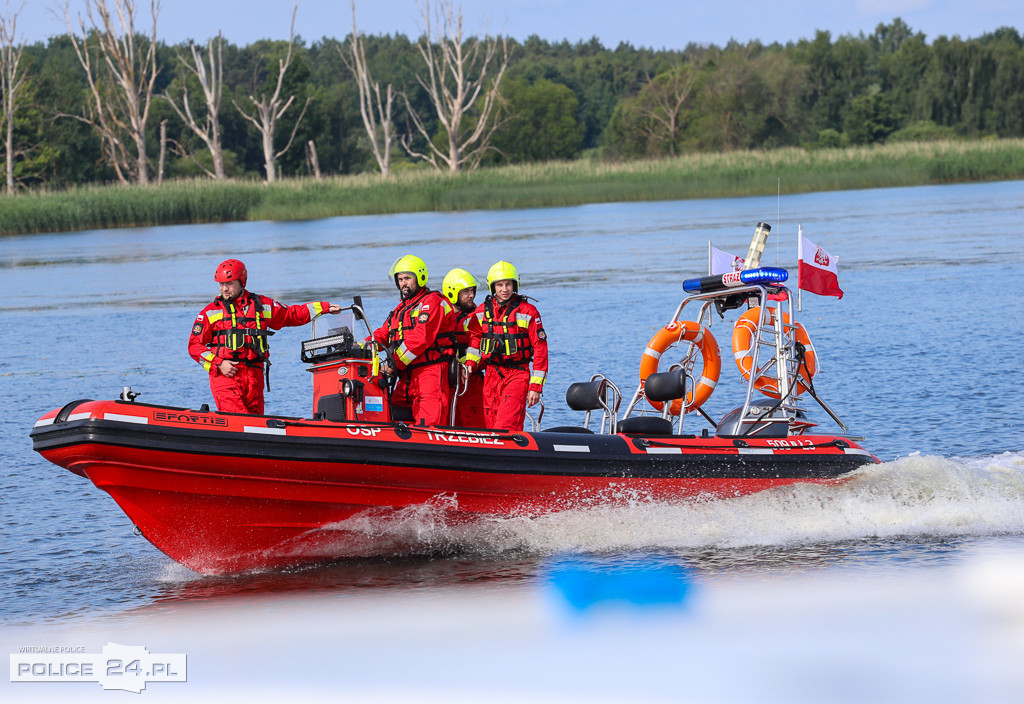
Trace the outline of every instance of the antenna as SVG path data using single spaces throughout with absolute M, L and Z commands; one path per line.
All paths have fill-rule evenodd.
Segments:
M 779 233 L 781 234 L 781 177 L 777 177 L 777 221 L 776 226 Z M 776 237 L 776 247 L 777 251 L 776 255 L 776 266 L 780 266 L 780 238 Z

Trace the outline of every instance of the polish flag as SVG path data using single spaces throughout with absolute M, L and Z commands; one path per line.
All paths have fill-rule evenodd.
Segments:
M 711 246 L 710 249 L 710 268 L 709 275 L 718 275 L 742 270 L 745 259 Z
M 799 288 L 818 295 L 843 297 L 844 293 L 839 286 L 837 264 L 839 259 L 803 236 L 801 232 L 798 236 L 798 264 Z

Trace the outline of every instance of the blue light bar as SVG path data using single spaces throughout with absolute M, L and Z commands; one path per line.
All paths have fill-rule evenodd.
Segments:
M 746 285 L 780 285 L 788 280 L 788 271 L 782 268 L 774 267 L 761 267 L 754 269 L 746 270 L 685 280 L 683 284 L 684 291 L 691 293 L 706 293 Z

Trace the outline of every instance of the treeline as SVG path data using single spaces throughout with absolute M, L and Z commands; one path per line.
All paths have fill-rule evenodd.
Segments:
M 1015 29 L 1003 28 L 974 39 L 940 37 L 931 42 L 898 19 L 868 35 L 833 37 L 827 32 L 789 44 L 732 43 L 723 47 L 690 45 L 678 51 L 637 48 L 625 43 L 611 50 L 598 42 L 550 42 L 535 36 L 521 42 L 508 41 L 509 62 L 497 90 L 500 95 L 484 163 L 519 163 L 584 157 L 602 159 L 652 158 L 698 152 L 797 146 L 812 149 L 911 140 L 1024 136 L 1024 41 Z M 21 95 L 11 126 L 14 177 L 19 186 L 56 188 L 119 180 L 102 137 L 90 121 L 90 89 L 71 35 L 23 47 Z M 378 168 L 361 114 L 358 87 L 349 63 L 351 34 L 342 40 L 295 41 L 279 94 L 295 97 L 276 125 L 278 148 L 292 145 L 275 159 L 283 176 L 372 172 Z M 225 39 L 222 46 L 223 98 L 218 120 L 227 177 L 264 179 L 265 157 L 260 135 L 239 108 L 251 96 L 273 93 L 289 41 L 260 41 L 242 48 Z M 416 146 L 413 112 L 436 142 L 445 137 L 422 80 L 427 70 L 418 42 L 401 35 L 363 37 L 367 67 L 375 81 L 409 98 L 394 101 L 393 128 Z M 155 99 L 147 116 L 145 147 L 151 168 L 166 178 L 199 176 L 212 167 L 209 152 L 167 99 Z M 203 115 L 201 92 L 188 65 L 190 46 L 156 42 L 154 95 L 180 98 L 187 86 L 195 115 Z M 391 146 L 391 170 L 424 166 L 396 141 Z

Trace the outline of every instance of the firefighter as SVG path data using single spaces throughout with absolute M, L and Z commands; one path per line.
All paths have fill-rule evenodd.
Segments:
M 400 301 L 373 335 L 377 342 L 392 351 L 389 359 L 382 367 L 385 374 L 398 375 L 398 381 L 392 393 L 391 402 L 393 406 L 407 406 L 411 408 L 413 420 L 417 424 L 446 425 L 449 399 L 448 360 L 443 344 L 445 335 L 455 329 L 455 313 L 448 300 L 439 293 L 427 288 L 428 270 L 422 259 L 408 254 L 396 260 L 389 271 L 400 294 Z
M 188 349 L 190 356 L 208 371 L 211 389 L 218 411 L 242 413 L 263 414 L 265 378 L 269 389 L 269 356 L 268 337 L 274 329 L 305 324 L 324 313 L 340 313 L 340 306 L 324 301 L 312 302 L 302 305 L 286 306 L 270 298 L 246 291 L 247 271 L 244 264 L 236 259 L 227 259 L 217 267 L 214 278 L 220 287 L 220 295 L 196 317 L 189 340 Z
M 475 298 L 477 291 L 478 281 L 472 274 L 462 268 L 454 268 L 446 275 L 442 284 L 442 291 L 455 308 L 456 314 L 456 326 L 451 336 L 452 351 L 461 363 L 466 364 L 471 333 L 480 329 L 475 315 L 476 307 Z M 452 389 L 452 397 L 456 404 L 454 424 L 461 427 L 487 428 L 483 408 L 483 375 L 478 368 L 474 373 L 467 374 L 464 381 L 465 391 L 455 399 L 456 389 Z M 474 349 L 473 354 L 478 357 L 478 350 Z
M 470 369 L 484 368 L 484 405 L 487 427 L 495 429 L 522 430 L 527 406 L 533 406 L 540 401 L 548 369 L 548 345 L 539 311 L 519 293 L 520 278 L 517 269 L 507 261 L 498 261 L 489 269 L 487 279 L 490 293 L 475 312 L 480 329 L 471 334 L 467 363 Z

